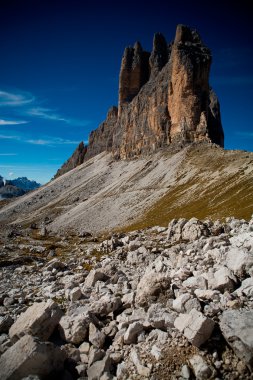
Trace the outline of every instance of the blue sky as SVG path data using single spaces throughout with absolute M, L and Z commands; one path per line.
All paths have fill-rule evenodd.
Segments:
M 225 148 L 231 149 L 253 150 L 252 106 L 253 92 L 253 52 L 251 19 L 253 12 L 251 2 L 243 0 L 236 4 L 231 4 L 231 1 L 214 1 L 206 6 L 204 1 L 184 1 L 179 3 L 167 1 L 141 2 L 129 0 L 126 4 L 117 1 L 51 0 L 0 0 L 0 39 L 1 53 L 0 76 L 0 174 L 8 178 L 25 176 L 43 183 L 50 180 L 60 166 L 70 155 L 81 140 L 87 141 L 89 133 L 103 121 L 110 106 L 117 104 L 118 90 L 118 78 L 121 59 L 124 48 L 139 39 L 145 49 L 151 50 L 154 32 L 162 32 L 169 42 L 174 39 L 176 24 L 183 23 L 197 28 L 207 46 L 212 50 L 213 56 L 210 83 L 220 99 L 223 126 L 225 133 Z

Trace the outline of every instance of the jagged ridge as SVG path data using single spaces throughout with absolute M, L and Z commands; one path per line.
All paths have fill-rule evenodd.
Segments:
M 211 62 L 211 52 L 202 42 L 198 33 L 186 26 L 178 25 L 174 42 L 169 45 L 160 33 L 155 34 L 151 53 L 144 51 L 138 41 L 133 47 L 127 47 L 124 52 L 121 64 L 119 80 L 119 97 L 118 108 L 114 106 L 109 111 L 106 119 L 96 130 L 91 132 L 87 151 L 79 153 L 79 146 L 74 153 L 75 160 L 71 159 L 71 165 L 66 164 L 58 171 L 57 176 L 62 174 L 90 158 L 104 151 L 112 152 L 114 158 L 121 159 L 136 157 L 156 151 L 161 148 L 165 148 L 172 144 L 181 147 L 189 143 L 200 141 L 212 142 L 224 147 L 224 135 L 221 122 L 219 103 L 216 95 L 209 85 L 209 74 Z

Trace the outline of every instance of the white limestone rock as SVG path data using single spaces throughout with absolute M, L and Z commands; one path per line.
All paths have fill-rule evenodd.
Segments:
M 87 287 L 93 287 L 97 281 L 107 281 L 109 278 L 109 276 L 107 275 L 102 271 L 98 269 L 95 269 L 91 270 L 87 277 L 86 277 L 84 286 Z
M 180 313 L 185 313 L 190 312 L 193 308 L 200 311 L 201 310 L 201 306 L 197 298 L 193 298 L 189 293 L 185 293 L 183 294 L 182 294 L 174 300 L 172 305 L 173 309 Z
M 241 285 L 234 293 L 238 295 L 239 296 L 245 295 L 246 296 L 249 298 L 253 298 L 253 278 L 251 277 L 249 278 L 247 278 L 241 282 Z
M 228 310 L 224 311 L 220 318 L 220 328 L 224 337 L 228 343 L 233 349 L 238 357 L 246 362 L 253 369 L 253 310 L 241 309 L 239 310 Z
M 30 335 L 26 335 L 21 338 L 0 357 L 0 362 L 1 380 L 19 380 L 31 374 L 43 377 L 47 376 L 54 371 L 59 371 L 63 370 L 63 363 L 65 359 L 64 353 L 59 348 L 48 342 L 47 343 L 43 343 Z
M 184 224 L 182 231 L 182 238 L 183 240 L 194 241 L 198 239 L 202 236 L 208 236 L 211 234 L 210 233 L 207 227 L 202 222 L 195 218 L 192 218 Z
M 189 361 L 192 367 L 192 368 L 197 380 L 207 380 L 213 378 L 212 376 L 213 374 L 213 370 L 206 362 L 201 355 L 193 355 L 195 356 L 191 357 Z
M 84 310 L 80 309 L 82 310 L 78 310 L 72 314 L 63 316 L 59 323 L 59 329 L 62 339 L 68 342 L 75 344 L 79 344 L 83 342 L 87 338 L 89 325 L 94 319 L 94 316 L 90 312 L 85 309 Z
M 149 272 L 145 273 L 138 284 L 137 288 L 135 301 L 138 305 L 143 306 L 148 303 L 149 303 L 152 298 L 156 298 L 159 294 L 165 290 L 168 290 L 171 282 L 170 278 L 167 273 L 163 273 Z
M 225 263 L 227 267 L 233 271 L 235 275 L 240 276 L 238 277 L 244 276 L 244 273 L 248 274 L 250 270 L 253 266 L 253 252 L 245 249 L 233 247 L 231 248 L 230 248 L 226 255 L 225 259 Z
M 111 360 L 108 354 L 103 359 L 95 362 L 88 368 L 87 372 L 88 376 L 88 380 L 101 380 L 103 375 L 106 373 L 110 373 Z
M 133 347 L 130 353 L 130 357 L 136 368 L 139 375 L 145 377 L 149 378 L 149 377 L 151 373 L 151 369 L 143 365 L 137 352 Z
M 143 331 L 143 324 L 139 322 L 134 322 L 130 324 L 127 330 L 124 335 L 124 343 L 127 344 L 131 344 L 136 342 L 137 337 L 139 333 Z
M 97 315 L 108 315 L 108 314 L 117 310 L 121 307 L 122 303 L 121 298 L 119 297 L 114 296 L 114 295 L 107 294 L 103 296 L 97 301 L 93 302 L 90 306 L 90 310 Z
M 162 306 L 161 304 L 157 303 L 155 303 L 150 306 L 147 312 L 147 320 L 150 325 L 154 328 L 162 329 L 167 330 L 171 329 L 174 325 L 175 318 L 177 317 L 177 314 L 172 311 L 170 311 Z
M 19 316 L 15 323 L 11 327 L 9 331 L 9 335 L 13 343 L 23 336 L 27 334 L 38 337 L 40 339 L 46 341 L 51 335 L 55 328 L 58 324 L 63 314 L 57 303 L 51 300 L 46 301 L 48 302 L 35 303 Z
M 98 348 L 102 348 L 104 344 L 105 340 L 105 334 L 96 327 L 94 323 L 90 323 L 89 326 L 89 342 L 94 346 Z
M 208 288 L 214 290 L 218 290 L 222 292 L 226 291 L 224 290 L 232 291 L 234 290 L 237 280 L 232 271 L 226 267 L 223 266 L 213 273 L 209 272 L 207 277 L 208 281 Z
M 208 340 L 212 333 L 215 323 L 212 319 L 206 317 L 200 312 L 195 309 L 192 309 L 189 314 L 180 314 L 178 318 L 175 319 L 174 325 L 179 331 L 183 333 L 186 338 L 194 345 L 199 348 L 206 340 Z

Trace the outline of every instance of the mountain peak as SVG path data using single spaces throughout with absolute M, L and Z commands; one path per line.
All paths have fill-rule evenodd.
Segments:
M 119 95 L 118 106 L 110 109 L 105 120 L 96 130 L 91 132 L 87 149 L 76 149 L 75 158 L 66 164 L 58 171 L 57 176 L 75 167 L 75 163 L 79 164 L 92 157 L 104 151 L 112 152 L 114 158 L 125 159 L 155 152 L 160 149 L 165 149 L 173 144 L 178 148 L 194 142 L 203 141 L 216 143 L 222 147 L 224 146 L 224 135 L 221 123 L 220 109 L 217 97 L 209 85 L 209 76 L 211 61 L 211 52 L 203 43 L 197 31 L 187 26 L 179 24 L 176 29 L 174 42 L 168 45 L 164 36 L 160 33 L 154 34 L 152 53 L 143 50 L 141 44 L 137 41 L 133 47 L 127 47 L 124 51 L 121 64 L 119 79 Z M 81 155 L 77 158 L 79 150 Z

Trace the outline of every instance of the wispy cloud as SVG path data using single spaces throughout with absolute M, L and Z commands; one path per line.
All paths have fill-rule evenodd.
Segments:
M 21 137 L 16 135 L 8 135 L 0 134 L 0 139 L 15 140 L 21 140 Z
M 21 90 L 17 90 L 12 92 L 6 91 L 0 89 L 0 107 L 7 110 L 11 108 L 11 113 L 16 112 L 19 116 L 22 115 L 23 117 L 28 116 L 34 119 L 38 118 L 50 121 L 62 122 L 69 125 L 76 126 L 87 126 L 92 122 L 89 120 L 81 120 L 64 116 L 57 110 L 51 108 L 45 107 L 41 107 L 41 103 L 45 103 L 45 100 L 37 98 L 33 94 Z M 16 121 L 0 120 L 0 125 L 11 125 L 24 124 L 28 122 L 24 121 Z
M 35 101 L 35 97 L 31 94 L 27 92 L 20 91 L 16 93 L 12 92 L 9 92 L 0 90 L 0 105 L 1 107 L 5 106 L 14 107 L 24 106 L 32 103 Z
M 56 111 L 49 108 L 37 107 L 35 107 L 28 110 L 27 109 L 27 114 L 31 116 L 38 117 L 46 120 L 57 121 L 61 121 L 67 124 L 75 126 L 85 126 L 90 124 L 92 122 L 89 120 L 80 120 L 72 118 L 68 118 L 64 117 L 58 113 Z
M 51 147 L 62 145 L 76 145 L 80 143 L 80 141 L 74 140 L 65 139 L 58 137 L 50 137 L 46 136 L 42 138 L 38 139 L 34 139 L 24 136 L 10 135 L 0 134 L 0 139 L 13 140 L 19 142 L 26 143 L 34 145 L 48 146 Z
M 51 146 L 62 145 L 75 145 L 79 143 L 81 141 L 67 140 L 69 139 L 55 138 L 51 138 L 47 139 L 31 139 L 25 140 L 25 142 L 30 144 L 37 145 Z
M 17 156 L 17 153 L 0 153 L 0 156 Z
M 27 111 L 27 114 L 31 116 L 35 116 L 41 118 L 49 120 L 64 121 L 65 123 L 66 119 L 65 118 L 56 113 L 52 110 L 48 108 L 36 107 L 34 108 L 32 108 Z
M 28 122 L 29 121 L 19 120 L 8 120 L 0 119 L 0 126 L 12 125 L 16 125 L 27 124 Z

